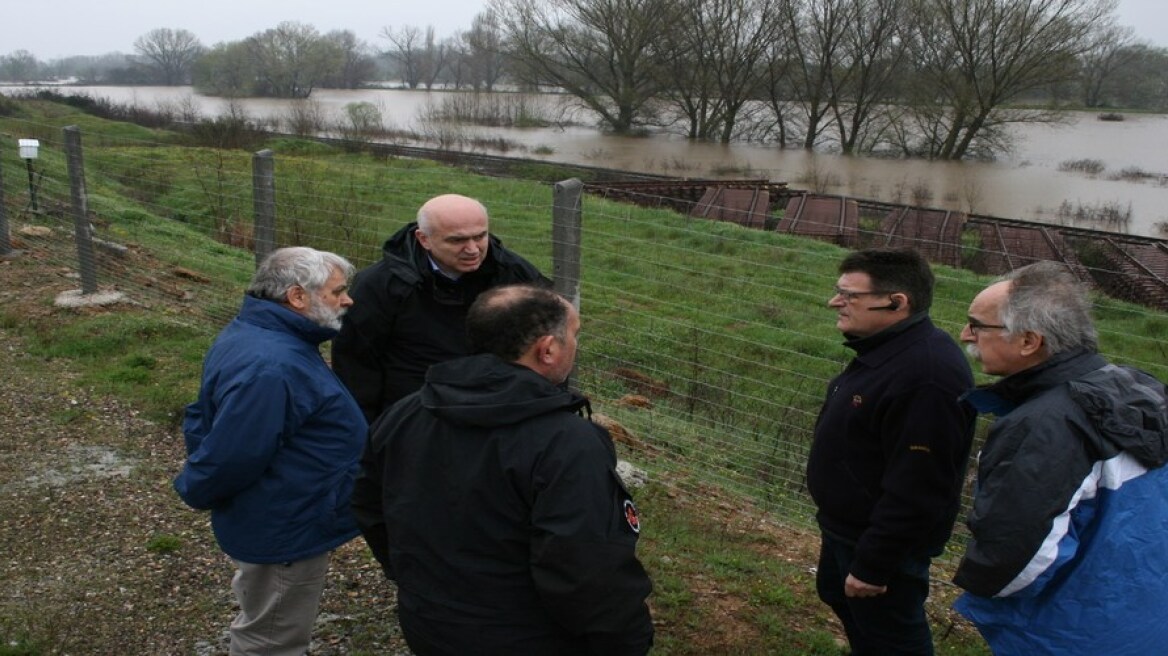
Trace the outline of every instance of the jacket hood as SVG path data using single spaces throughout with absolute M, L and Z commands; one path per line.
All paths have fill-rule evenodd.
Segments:
M 419 274 L 425 276 L 429 275 L 430 270 L 425 251 L 418 243 L 414 235 L 417 228 L 417 222 L 410 222 L 387 238 L 382 247 L 383 257 L 391 259 L 395 259 L 409 264 L 411 269 L 415 270 Z
M 588 406 L 587 399 L 555 385 L 539 374 L 524 366 L 507 362 L 493 355 L 480 354 L 433 365 L 427 373 L 426 381 L 420 392 L 422 405 L 443 419 L 459 425 L 489 428 L 513 424 L 537 416 L 563 410 L 575 412 Z
M 1096 352 L 1082 348 L 1058 355 L 1033 368 L 1007 377 L 987 387 L 971 391 L 963 397 L 981 411 L 1004 416 L 1036 394 L 1065 383 L 1071 400 L 1083 410 L 1094 429 L 1087 439 L 1099 440 L 1111 444 L 1113 448 L 1100 448 L 1103 453 L 1117 448 L 1128 452 L 1147 468 L 1156 468 L 1168 462 L 1168 407 L 1165 386 L 1153 377 L 1137 369 L 1110 364 Z
M 1086 413 L 1101 437 L 1127 452 L 1149 469 L 1157 468 L 1168 462 L 1168 407 L 1164 385 L 1154 378 L 1135 369 L 1109 364 L 1069 383 L 1071 397 Z

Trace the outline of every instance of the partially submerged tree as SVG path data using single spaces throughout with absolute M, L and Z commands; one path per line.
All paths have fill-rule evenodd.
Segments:
M 503 43 L 503 36 L 498 15 L 489 9 L 476 15 L 472 21 L 471 29 L 464 34 L 464 40 L 467 47 L 466 54 L 469 67 L 470 84 L 476 90 L 492 91 L 502 78 L 506 67 Z
M 665 46 L 660 67 L 663 93 L 677 109 L 686 122 L 688 137 L 730 142 L 735 133 L 739 119 L 748 103 L 756 98 L 760 87 L 758 73 L 773 43 L 783 37 L 781 22 L 773 20 L 780 0 L 684 0 L 678 3 L 676 24 L 670 29 L 661 31 Z
M 493 0 L 491 7 L 498 14 L 506 40 L 507 53 L 517 76 L 531 86 L 557 87 L 574 96 L 599 115 L 603 124 L 617 134 L 627 134 L 645 122 L 653 99 L 659 94 L 661 77 L 658 73 L 662 32 L 675 26 L 675 0 Z
M 26 50 L 18 50 L 0 57 L 0 80 L 12 82 L 25 83 L 37 80 L 41 69 L 41 64 L 32 53 Z
M 313 26 L 287 21 L 247 39 L 247 50 L 254 64 L 257 80 L 255 90 L 261 95 L 285 98 L 307 98 L 319 83 L 341 67 L 343 55 L 335 44 L 322 37 Z
M 199 40 L 191 31 L 183 29 L 157 28 L 137 38 L 134 43 L 134 48 L 144 65 L 156 72 L 158 81 L 167 86 L 185 85 L 191 83 L 191 75 L 194 63 L 207 51 Z
M 436 42 L 434 27 L 428 27 L 423 29 L 410 25 L 394 29 L 384 27 L 380 35 L 391 43 L 391 48 L 382 53 L 396 63 L 403 82 L 411 89 L 416 89 L 420 86 L 432 87 L 445 66 L 446 51 L 444 45 Z
M 1093 31 L 1088 47 L 1081 56 L 1081 96 L 1084 107 L 1093 108 L 1106 106 L 1110 97 L 1114 97 L 1120 71 L 1133 64 L 1138 56 L 1138 51 L 1132 47 L 1135 43 L 1134 29 L 1109 23 L 1099 26 Z
M 256 77 L 255 66 L 246 41 L 217 44 L 195 63 L 193 70 L 193 84 L 198 91 L 209 95 L 229 97 L 241 97 L 253 95 Z
M 1040 88 L 1076 78 L 1080 56 L 1089 49 L 1092 30 L 1114 12 L 1116 0 L 912 0 L 911 6 L 916 19 L 912 41 L 914 60 L 910 105 L 920 129 L 916 153 L 943 159 L 962 159 L 976 150 L 979 142 L 997 136 L 993 130 L 1011 122 L 1051 120 L 1051 112 L 1009 110 L 1006 105 Z
M 375 77 L 377 66 L 371 54 L 371 48 L 350 30 L 328 32 L 323 39 L 334 49 L 339 57 L 339 67 L 332 71 L 321 81 L 320 86 L 329 88 L 356 89 Z
M 902 77 L 908 50 L 902 34 L 908 0 L 847 0 L 844 4 L 844 38 L 838 50 L 829 77 L 832 90 L 828 97 L 841 151 L 848 154 L 869 152 L 883 141 L 892 117 L 885 110 L 896 99 L 899 89 L 898 78 Z

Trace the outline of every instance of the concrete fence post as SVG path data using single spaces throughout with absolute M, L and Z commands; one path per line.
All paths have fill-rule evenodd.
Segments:
M 68 171 L 70 182 L 71 200 L 75 237 L 79 263 L 82 295 L 90 295 L 97 293 L 96 268 L 92 229 L 88 217 L 87 191 L 85 182 L 81 134 L 78 126 L 68 126 L 63 129 Z
M 273 151 L 266 149 L 253 154 L 253 192 L 254 214 L 254 238 L 255 260 L 257 265 L 269 254 L 276 249 L 276 231 L 275 164 Z
M 14 253 L 11 242 L 3 182 L 3 172 L 2 157 L 0 157 L 0 258 L 11 257 Z M 0 148 L 4 147 L 2 141 L 0 141 Z
M 579 309 L 580 303 L 582 208 L 583 183 L 579 179 L 573 178 L 554 184 L 552 241 L 553 245 L 553 275 L 555 290 L 568 299 Z

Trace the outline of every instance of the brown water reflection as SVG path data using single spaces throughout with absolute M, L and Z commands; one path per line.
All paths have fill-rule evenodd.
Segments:
M 1094 114 L 1075 114 L 1062 126 L 1016 126 L 1016 151 L 993 162 L 948 162 L 859 158 L 747 144 L 696 143 L 665 133 L 642 138 L 616 137 L 588 127 L 543 128 L 537 129 L 467 128 L 460 131 L 466 137 L 500 137 L 522 146 L 508 155 L 689 177 L 760 178 L 787 182 L 795 188 L 1051 223 L 1068 223 L 1066 211 L 1107 207 L 1131 210 L 1132 220 L 1128 228 L 1083 224 L 1076 225 L 1124 231 L 1145 236 L 1168 237 L 1168 115 L 1127 115 L 1123 122 L 1099 122 Z M 381 110 L 385 127 L 421 131 L 426 123 L 418 118 L 425 107 L 438 103 L 447 93 L 397 90 L 320 90 L 311 97 L 329 121 L 342 121 L 347 102 L 372 102 Z M 161 103 L 196 107 L 205 116 L 217 116 L 227 108 L 228 100 L 196 96 L 189 87 L 75 87 L 68 90 L 153 108 Z M 288 115 L 292 100 L 247 99 L 239 101 L 250 117 L 280 118 Z M 1103 162 L 1104 171 L 1096 176 L 1058 170 L 1061 163 L 1091 158 Z M 1120 177 L 1125 170 L 1150 177 Z M 560 102 L 546 96 L 541 102 Z

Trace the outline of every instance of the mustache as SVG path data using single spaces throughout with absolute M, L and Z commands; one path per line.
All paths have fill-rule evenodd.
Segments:
M 972 357 L 976 360 L 980 361 L 981 359 L 980 349 L 978 348 L 976 344 L 967 344 L 965 347 L 965 351 Z

